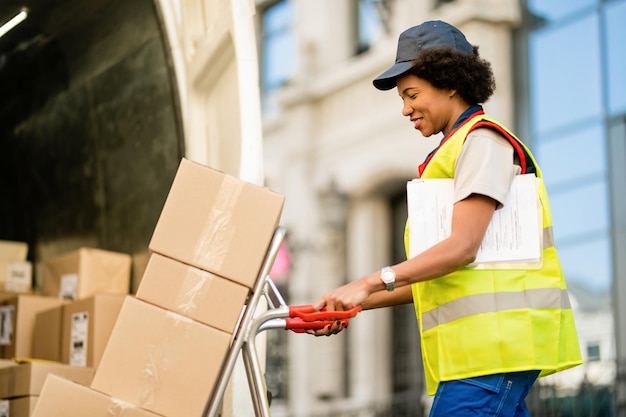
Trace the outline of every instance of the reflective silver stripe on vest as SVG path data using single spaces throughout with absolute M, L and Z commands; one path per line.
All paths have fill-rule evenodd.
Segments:
M 571 309 L 569 298 L 566 290 L 558 288 L 542 288 L 540 289 L 530 289 L 520 292 L 499 292 L 473 295 L 460 298 L 447 303 L 427 312 L 422 315 L 423 331 L 428 330 L 455 320 L 479 314 L 517 309 L 542 308 Z
M 543 239 L 542 243 L 543 249 L 550 248 L 554 246 L 553 230 L 552 226 L 543 229 Z

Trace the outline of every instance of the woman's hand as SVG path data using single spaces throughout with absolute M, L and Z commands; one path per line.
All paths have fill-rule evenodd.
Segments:
M 312 307 L 318 312 L 325 307 L 327 311 L 345 311 L 361 305 L 369 296 L 375 288 L 369 283 L 371 274 L 360 279 L 349 283 L 335 289 L 327 293 L 318 300 Z
M 341 321 L 337 320 L 331 325 L 326 325 L 323 329 L 311 330 L 307 330 L 306 333 L 316 336 L 330 336 L 338 333 L 342 331 L 345 327 Z
M 374 287 L 367 283 L 371 276 L 365 276 L 365 277 L 342 286 L 325 294 L 313 305 L 314 311 L 320 311 L 325 308 L 326 311 L 346 311 L 362 304 L 370 295 Z M 317 336 L 329 336 L 341 332 L 345 327 L 341 320 L 336 320 L 332 325 L 328 325 L 322 329 L 314 330 L 308 330 L 307 333 Z

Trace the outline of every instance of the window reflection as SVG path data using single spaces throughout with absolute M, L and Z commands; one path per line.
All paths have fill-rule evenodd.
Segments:
M 583 181 L 605 175 L 606 169 L 606 151 L 605 130 L 599 120 L 594 125 L 572 130 L 566 130 L 562 133 L 551 134 L 543 136 L 539 135 L 536 141 L 535 154 L 540 164 L 546 184 L 549 188 L 575 181 Z
M 531 34 L 530 43 L 531 110 L 535 132 L 544 132 L 571 123 L 601 116 L 601 78 L 599 33 L 597 16 L 593 15 L 567 25 L 540 30 Z
M 597 293 L 605 293 L 609 291 L 611 287 L 611 280 L 612 272 L 610 267 L 611 263 L 611 245 L 608 237 L 598 237 L 600 238 L 590 239 L 576 244 L 562 245 L 557 244 L 557 247 L 565 276 L 569 284 L 577 284 L 587 289 Z
M 295 38 L 292 30 L 293 14 L 293 9 L 291 4 L 288 0 L 284 0 L 276 3 L 265 10 L 263 14 L 262 82 L 264 91 L 268 91 L 281 86 L 292 76 L 295 68 Z
M 553 215 L 555 242 L 560 245 L 570 239 L 586 239 L 587 235 L 602 234 L 608 234 L 609 228 L 608 194 L 606 181 L 595 181 L 595 182 L 563 191 L 547 188 L 550 195 L 550 205 Z
M 610 290 L 612 278 L 610 203 L 608 191 L 606 112 L 605 102 L 613 113 L 626 110 L 626 54 L 621 44 L 626 37 L 626 1 L 603 4 L 595 0 L 561 0 L 555 1 L 527 0 L 530 12 L 544 19 L 544 25 L 531 33 L 529 40 L 530 97 L 533 149 L 543 172 L 550 198 L 556 246 L 559 251 L 564 271 L 568 280 L 592 291 L 606 293 Z M 600 20 L 600 6 L 604 6 L 603 21 Z M 609 45 L 603 47 L 601 43 L 605 38 Z
M 380 37 L 383 32 L 383 27 L 377 7 L 383 7 L 381 6 L 377 6 L 377 2 L 373 0 L 357 0 L 357 22 L 356 26 L 357 36 L 357 40 L 356 53 L 358 54 L 367 51 L 376 40 Z
M 532 13 L 542 18 L 549 20 L 555 20 L 571 14 L 577 12 L 587 9 L 597 4 L 599 0 L 548 0 L 550 1 L 542 0 L 529 0 L 527 1 L 529 9 Z

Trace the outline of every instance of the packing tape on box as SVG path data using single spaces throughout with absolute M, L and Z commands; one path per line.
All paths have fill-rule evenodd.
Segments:
M 233 177 L 226 176 L 223 181 L 216 195 L 216 199 L 214 204 L 203 227 L 202 235 L 203 237 L 201 244 L 197 246 L 197 251 L 194 257 L 204 265 L 209 265 L 216 268 L 220 268 L 231 247 L 231 244 L 236 232 L 236 227 L 232 219 L 234 209 L 244 186 L 243 182 Z
M 144 408 L 149 408 L 154 405 L 161 387 L 162 382 L 159 376 L 161 372 L 167 373 L 168 366 L 172 361 L 169 355 L 172 351 L 178 351 L 172 346 L 183 345 L 188 342 L 183 338 L 177 338 L 169 334 L 169 332 L 162 332 L 167 338 L 160 343 L 150 344 L 147 355 L 148 359 L 144 369 L 144 378 L 143 388 L 137 405 Z M 187 330 L 193 325 L 194 321 L 187 317 L 167 310 L 166 315 L 168 319 L 173 319 L 174 327 L 183 326 L 183 334 L 191 333 Z
M 177 308 L 183 315 L 190 315 L 195 312 L 198 307 L 197 300 L 203 295 L 200 293 L 206 291 L 206 282 L 211 273 L 199 270 L 187 270 L 182 280 L 181 291 L 178 292 L 175 302 Z
M 126 415 L 126 411 L 129 410 L 136 409 L 137 406 L 128 402 L 122 400 L 118 398 L 113 398 L 112 396 L 111 400 L 111 404 L 107 410 L 107 417 L 123 417 Z

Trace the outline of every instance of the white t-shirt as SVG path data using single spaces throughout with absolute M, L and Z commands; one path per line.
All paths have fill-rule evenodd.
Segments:
M 458 202 L 473 194 L 480 194 L 490 197 L 496 201 L 498 209 L 502 206 L 508 194 L 513 177 L 521 173 L 521 169 L 518 159 L 510 142 L 494 129 L 486 128 L 477 128 L 469 134 L 465 141 L 455 165 L 454 192 L 454 203 Z

